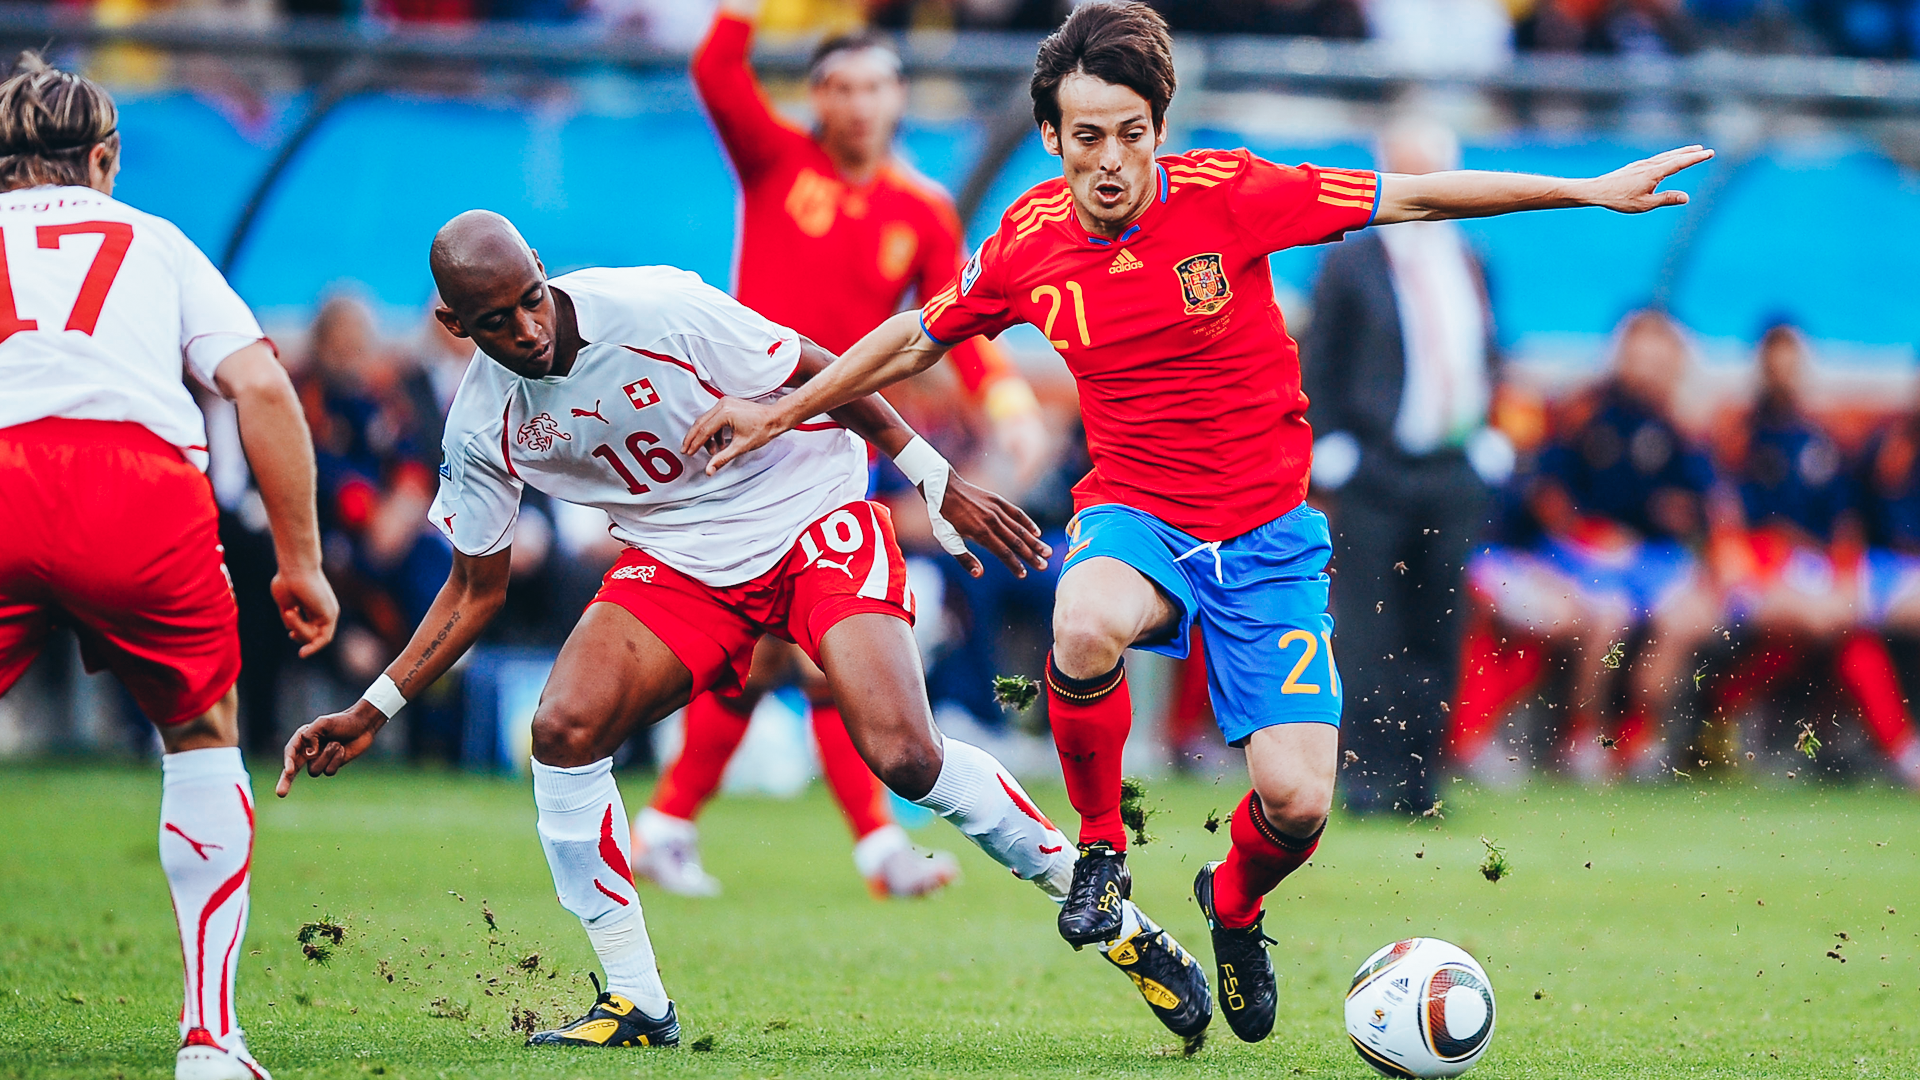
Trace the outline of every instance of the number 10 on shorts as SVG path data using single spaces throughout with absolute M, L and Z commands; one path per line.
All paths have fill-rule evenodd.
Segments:
M 1304 629 L 1292 629 L 1282 634 L 1278 641 L 1279 650 L 1284 654 L 1294 658 L 1293 667 L 1281 687 L 1281 694 L 1318 694 L 1328 692 L 1339 695 L 1339 683 L 1331 646 L 1330 635 L 1324 631 L 1317 634 Z M 1314 661 L 1318 655 L 1324 657 L 1324 682 L 1310 681 L 1320 677 L 1321 673 Z

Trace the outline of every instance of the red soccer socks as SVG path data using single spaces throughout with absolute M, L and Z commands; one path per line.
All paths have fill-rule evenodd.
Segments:
M 1046 676 L 1050 723 L 1062 767 L 1070 803 L 1081 816 L 1079 844 L 1106 840 L 1117 852 L 1126 850 L 1126 832 L 1119 815 L 1124 747 L 1131 725 L 1131 706 L 1123 664 L 1093 679 L 1074 679 L 1061 672 L 1049 654 Z
M 1250 791 L 1232 815 L 1230 824 L 1231 852 L 1214 873 L 1214 907 L 1223 927 L 1241 928 L 1251 925 L 1262 911 L 1262 898 L 1293 872 L 1306 863 L 1316 849 L 1325 825 L 1306 838 L 1291 837 L 1278 831 L 1266 817 L 1258 794 Z

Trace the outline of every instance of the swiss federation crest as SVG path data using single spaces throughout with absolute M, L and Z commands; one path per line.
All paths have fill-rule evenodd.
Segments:
M 1217 253 L 1196 254 L 1173 266 L 1180 283 L 1185 304 L 1185 314 L 1207 316 L 1216 313 L 1232 299 L 1229 283 L 1224 273 L 1221 254 Z
M 554 418 L 549 413 L 543 412 L 522 425 L 516 434 L 515 441 L 520 445 L 538 452 L 545 452 L 551 449 L 556 439 L 570 441 L 571 435 L 561 430 Z

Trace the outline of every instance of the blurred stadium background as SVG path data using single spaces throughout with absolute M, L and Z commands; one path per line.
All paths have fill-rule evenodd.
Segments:
M 705 0 L 184 0 L 0 5 L 0 47 L 50 47 L 49 59 L 106 81 L 120 101 L 125 152 L 118 197 L 176 222 L 217 261 L 260 315 L 301 383 L 321 453 L 329 568 L 347 608 L 341 641 L 310 663 L 292 659 L 263 596 L 271 552 L 231 426 L 213 400 L 215 469 L 248 648 L 241 703 L 250 750 L 276 754 L 292 725 L 347 702 L 392 655 L 444 576 L 446 554 L 421 520 L 438 456 L 438 418 L 465 354 L 431 332 L 424 253 L 434 228 L 461 209 L 490 207 L 516 220 L 554 273 L 588 265 L 672 263 L 726 283 L 736 228 L 734 180 L 686 76 L 687 55 L 711 17 Z M 1520 443 L 1539 438 L 1545 403 L 1601 374 L 1614 324 L 1636 307 L 1659 304 L 1695 335 L 1701 357 L 1680 400 L 1699 430 L 1751 394 L 1753 344 L 1780 318 L 1805 328 L 1817 359 L 1813 402 L 1851 450 L 1912 407 L 1920 302 L 1920 13 L 1912 0 L 1168 0 L 1182 79 L 1167 147 L 1244 146 L 1276 161 L 1370 168 L 1375 134 L 1394 113 L 1415 105 L 1461 132 L 1466 166 L 1585 176 L 1675 144 L 1705 142 L 1721 157 L 1679 178 L 1691 206 L 1627 221 L 1595 210 L 1467 224 L 1488 268 L 1509 383 L 1502 420 Z M 1053 0 L 769 0 L 755 62 L 780 108 L 803 118 L 806 51 L 821 34 L 867 23 L 898 32 L 913 86 L 900 146 L 914 166 L 955 193 L 973 243 L 1021 189 L 1058 172 L 1033 131 L 1025 91 L 1035 44 L 1066 8 Z M 515 541 L 516 593 L 489 644 L 416 710 L 385 752 L 488 769 L 508 767 L 549 658 L 611 557 L 596 521 L 537 505 Z M 0 756 L 110 748 L 145 753 L 152 736 L 111 679 L 85 677 L 73 648 L 53 649 L 0 708 Z M 1009 723 L 985 701 L 985 670 L 939 671 L 956 638 L 992 632 L 996 668 L 1037 673 L 1045 629 L 1038 596 L 1011 596 L 1004 629 L 983 627 L 956 595 L 926 639 L 946 720 L 995 730 Z M 1003 339 L 1047 403 L 1063 448 L 1059 474 L 1026 493 L 1038 517 L 1063 520 L 1061 478 L 1074 474 L 1071 379 L 1031 328 Z M 1137 766 L 1147 772 L 1173 764 L 1168 723 L 1182 723 L 1179 671 L 1142 664 Z M 1301 333 L 1320 249 L 1274 257 L 1288 322 Z M 763 786 L 792 786 L 776 742 L 757 758 Z M 964 415 L 942 434 L 993 474 Z M 1002 749 L 1010 765 L 1054 773 L 1050 748 Z M 1007 747 L 1045 726 L 1027 718 L 1001 734 Z M 918 584 L 939 593 L 941 571 L 926 567 Z

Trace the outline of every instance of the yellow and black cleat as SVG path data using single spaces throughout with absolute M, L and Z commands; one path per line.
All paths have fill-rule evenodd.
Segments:
M 1262 932 L 1263 915 L 1246 928 L 1223 927 L 1214 904 L 1213 877 L 1220 863 L 1210 861 L 1197 874 L 1194 887 L 1195 899 L 1211 931 L 1216 962 L 1221 1008 L 1231 1029 L 1243 1042 L 1261 1042 L 1272 1032 L 1277 1008 L 1277 984 L 1267 946 L 1276 943 Z
M 601 990 L 597 977 L 591 976 L 598 995 L 591 1009 L 582 1017 L 559 1028 L 534 1033 L 526 1045 L 534 1046 L 675 1047 L 679 1045 L 681 1033 L 674 1005 L 670 1001 L 664 1017 L 648 1017 L 635 1004 L 624 997 Z
M 1130 978 L 1158 1019 L 1174 1034 L 1193 1041 L 1205 1031 L 1212 1017 L 1213 1006 L 1207 978 L 1200 965 L 1169 933 L 1152 922 L 1132 904 L 1137 929 L 1103 948 L 1103 956 Z
M 1094 841 L 1079 845 L 1079 856 L 1074 865 L 1070 887 L 1058 915 L 1058 928 L 1063 938 L 1077 950 L 1087 945 L 1113 940 L 1122 930 L 1122 906 L 1130 897 L 1131 879 L 1124 852 L 1116 851 L 1107 841 Z

